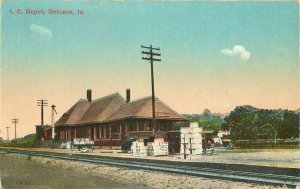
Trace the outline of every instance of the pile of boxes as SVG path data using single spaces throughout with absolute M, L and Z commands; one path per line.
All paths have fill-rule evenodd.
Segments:
M 144 143 L 142 139 L 138 140 L 133 142 L 131 148 L 131 154 L 134 156 L 164 156 L 169 154 L 168 147 L 168 143 L 163 141 L 165 140 L 161 138 L 157 138 L 153 140 L 155 141 L 153 142 L 147 142 L 147 146 L 144 146 Z
M 135 156 L 146 156 L 147 154 L 147 147 L 144 146 L 144 143 L 142 139 L 138 140 L 137 140 L 133 142 L 132 141 L 131 152 L 134 157 Z
M 71 142 L 62 142 L 59 147 L 63 149 L 70 149 L 71 147 Z
M 147 154 L 149 156 L 162 156 L 169 155 L 168 144 L 168 142 L 164 142 L 164 139 L 162 138 L 157 138 L 153 140 L 155 141 L 153 142 L 148 142 L 147 145 L 148 149 Z
M 195 159 L 199 158 L 202 153 L 202 128 L 199 127 L 197 122 L 192 122 L 194 123 L 190 123 L 190 127 L 182 127 L 180 130 L 180 137 L 181 141 L 180 148 L 180 155 L 181 159 Z M 169 155 L 168 142 L 165 142 L 163 138 L 156 138 L 155 137 L 154 142 L 147 142 L 147 146 L 144 145 L 144 141 L 141 139 L 133 142 L 131 148 L 131 154 L 135 156 L 162 156 Z
M 195 159 L 201 155 L 202 153 L 202 128 L 198 127 L 198 123 L 194 122 L 195 123 L 190 123 L 190 127 L 182 127 L 180 130 L 181 144 L 180 149 L 180 153 L 181 159 Z
M 90 145 L 94 144 L 94 141 L 89 139 L 90 138 L 75 138 L 74 137 L 73 142 L 75 145 L 79 145 L 92 144 Z

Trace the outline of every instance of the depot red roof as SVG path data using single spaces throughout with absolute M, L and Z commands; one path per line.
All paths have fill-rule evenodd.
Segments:
M 64 126 L 81 125 L 93 123 L 98 123 L 107 122 L 130 118 L 143 118 L 152 119 L 152 102 L 151 97 L 148 97 L 126 103 L 123 97 L 119 93 L 115 93 L 110 95 L 94 100 L 90 102 L 88 100 L 82 99 L 78 101 L 65 113 L 62 116 L 56 123 L 55 126 Z M 157 98 L 156 98 L 155 102 L 156 110 L 156 119 L 180 120 L 184 121 L 186 119 L 172 109 Z

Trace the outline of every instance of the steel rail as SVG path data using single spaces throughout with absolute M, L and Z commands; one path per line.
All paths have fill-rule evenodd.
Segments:
M 220 169 L 200 167 L 196 167 L 181 165 L 175 165 L 167 164 L 163 162 L 145 162 L 135 161 L 136 159 L 129 160 L 127 159 L 118 159 L 100 156 L 89 155 L 71 154 L 67 154 L 51 152 L 30 151 L 18 150 L 10 150 L 0 149 L 0 151 L 4 151 L 9 154 L 22 154 L 22 155 L 42 157 L 54 159 L 58 159 L 72 161 L 83 162 L 97 164 L 102 164 L 122 167 L 126 167 L 134 169 L 140 169 L 172 173 L 205 177 L 221 179 L 238 181 L 254 183 L 260 184 L 277 185 L 281 186 L 296 187 L 300 185 L 300 175 L 298 176 L 271 174 L 253 172 L 239 171 L 235 171 L 228 169 Z

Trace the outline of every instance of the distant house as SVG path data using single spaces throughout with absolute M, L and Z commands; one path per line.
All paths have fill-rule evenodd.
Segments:
M 36 135 L 37 139 L 41 141 L 46 140 L 51 140 L 52 138 L 52 129 L 51 125 L 36 125 Z
M 118 92 L 92 101 L 92 90 L 87 90 L 87 99 L 80 99 L 65 113 L 62 116 L 55 124 L 55 128 L 56 138 L 63 141 L 70 141 L 74 138 L 89 138 L 95 141 L 95 144 L 101 146 L 120 146 L 122 141 L 127 139 L 128 133 L 139 131 L 174 131 L 176 124 L 188 121 L 157 98 L 155 100 L 156 112 L 156 128 L 152 128 L 152 103 L 151 96 L 130 102 L 130 90 L 127 90 L 126 102 L 124 99 Z

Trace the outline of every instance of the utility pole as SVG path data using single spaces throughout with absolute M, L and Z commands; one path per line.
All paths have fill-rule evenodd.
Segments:
M 16 119 L 12 119 L 12 122 L 15 126 L 15 138 L 16 142 L 17 142 L 16 138 L 17 140 L 17 131 L 16 126 L 18 122 L 19 124 L 19 119 L 15 118 Z
M 298 116 L 299 117 L 298 124 L 298 129 L 299 137 L 298 135 L 299 146 L 300 144 L 300 112 Z
M 6 127 L 7 131 L 7 141 L 9 141 L 9 128 L 11 127 Z
M 56 106 L 54 105 L 51 106 L 52 110 L 51 119 L 52 123 L 51 121 L 52 125 L 51 123 L 52 127 L 52 139 L 54 139 L 54 113 L 57 114 L 56 110 L 55 109 Z
M 48 104 L 47 100 L 37 100 L 37 106 L 41 106 L 41 126 L 45 125 L 44 124 L 44 110 L 43 110 L 45 105 L 46 107 Z
M 161 56 L 161 54 L 156 52 L 155 51 L 159 51 L 161 49 L 157 48 L 153 48 L 151 44 L 150 47 L 145 46 L 141 45 L 142 50 L 143 49 L 146 49 L 146 51 L 142 51 L 142 54 L 148 56 L 146 57 L 142 57 L 143 60 L 147 60 L 150 61 L 151 67 L 151 75 L 152 93 L 152 110 L 153 122 L 152 124 L 154 133 L 156 129 L 156 125 L 155 108 L 155 100 L 154 83 L 154 79 L 153 66 L 153 62 L 157 61 L 161 61 L 162 60 L 154 57 L 157 56 Z M 154 51 L 152 50 L 156 50 Z

